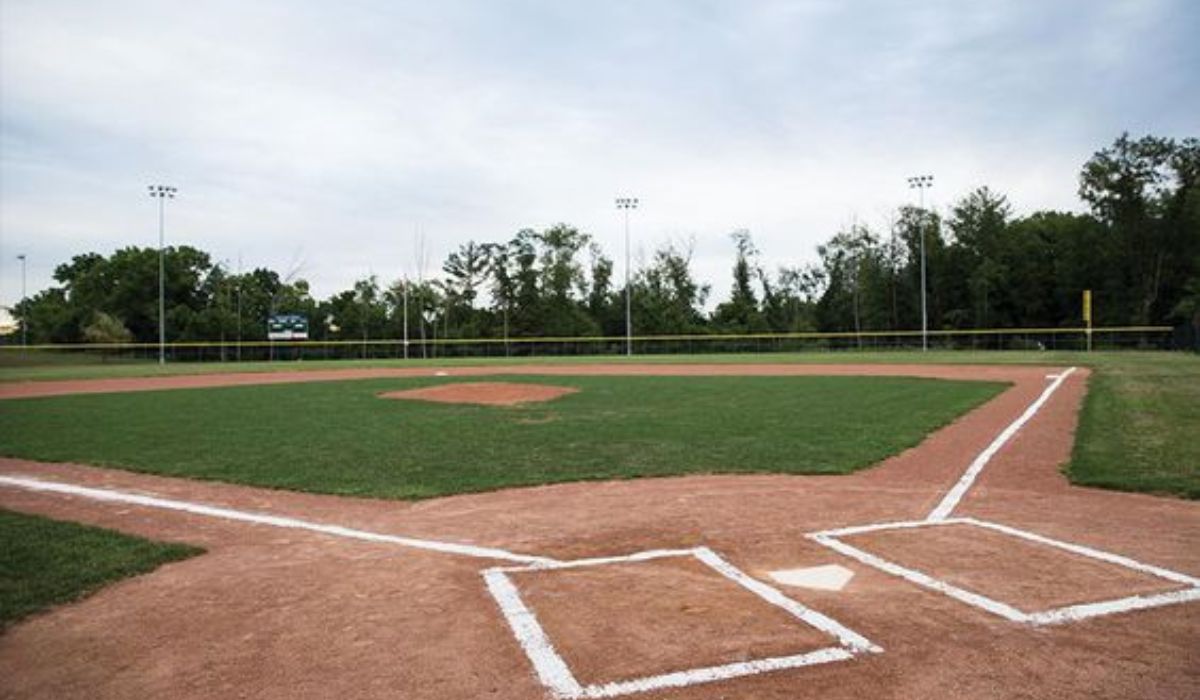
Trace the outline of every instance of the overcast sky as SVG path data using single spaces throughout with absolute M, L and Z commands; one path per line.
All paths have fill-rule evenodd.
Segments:
M 1200 4 L 1192 0 L 965 2 L 550 1 L 402 2 L 0 0 L 0 304 L 19 298 L 18 253 L 28 253 L 30 293 L 47 285 L 54 266 L 79 252 L 157 245 L 157 217 L 147 184 L 175 184 L 181 195 L 167 206 L 167 240 L 197 246 L 232 264 L 300 270 L 322 297 L 371 272 L 386 280 L 418 273 L 413 231 L 424 230 L 431 274 L 448 251 L 469 239 L 504 241 L 519 229 L 568 222 L 591 234 L 620 262 L 623 236 L 614 196 L 637 195 L 643 204 L 632 218 L 636 250 L 694 237 L 696 273 L 722 298 L 728 293 L 732 229 L 749 228 L 769 268 L 812 261 L 817 244 L 854 220 L 882 228 L 894 208 L 912 199 L 905 176 L 935 174 L 930 201 L 939 207 L 982 183 L 1007 194 L 1019 213 L 1042 208 L 1077 209 L 1076 178 L 1081 163 L 1124 131 L 1179 137 L 1200 135 Z

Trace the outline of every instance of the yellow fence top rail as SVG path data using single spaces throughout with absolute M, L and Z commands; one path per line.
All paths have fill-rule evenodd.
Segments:
M 698 334 L 633 336 L 633 342 L 708 342 L 758 340 L 817 340 L 889 338 L 920 338 L 921 330 L 894 330 L 890 331 L 864 331 L 733 334 Z M 182 341 L 165 343 L 168 349 L 216 348 L 315 347 L 361 346 L 403 346 L 404 339 L 389 338 L 385 339 L 275 341 Z M 496 345 L 525 345 L 567 343 L 624 343 L 626 336 L 580 336 L 576 337 L 542 337 L 409 339 L 408 344 L 413 346 Z M 931 330 L 927 334 L 932 337 L 959 337 L 1086 334 L 1086 327 L 1052 328 L 975 329 Z M 23 345 L 0 345 L 0 351 L 109 350 L 155 349 L 159 343 L 74 343 Z M 1169 326 L 1117 326 L 1091 328 L 1093 334 L 1165 333 L 1174 330 Z

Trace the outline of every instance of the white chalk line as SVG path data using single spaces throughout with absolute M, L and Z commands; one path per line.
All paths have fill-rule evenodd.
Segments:
M 557 698 L 583 698 L 583 690 L 564 660 L 556 650 L 532 611 L 527 607 L 513 583 L 503 571 L 491 568 L 482 573 L 488 589 L 497 603 L 518 642 L 532 663 L 537 677 Z
M 1138 595 L 1115 600 L 1075 605 L 1028 615 L 1028 622 L 1037 626 L 1060 624 L 1122 612 L 1126 612 L 1200 600 L 1200 588 L 1191 588 L 1152 595 Z
M 959 519 L 965 523 L 993 530 L 1038 543 L 1054 547 L 1083 556 L 1103 561 L 1182 584 L 1200 588 L 1200 579 L 1185 574 L 1149 564 L 1142 563 L 1131 558 L 1109 552 L 1050 538 L 1030 532 L 993 522 L 967 517 Z
M 1012 621 L 1021 622 L 1025 617 L 1024 613 L 1008 605 L 936 579 L 922 572 L 907 568 L 883 559 L 875 555 L 828 536 L 818 534 L 809 536 L 816 542 L 869 566 L 961 601 Z
M 768 602 L 785 610 L 805 623 L 837 638 L 841 644 L 854 653 L 880 653 L 882 649 L 861 636 L 832 619 L 791 599 L 776 588 L 749 576 L 707 547 L 700 547 L 695 550 L 696 557 L 727 578 L 746 588 Z
M 307 521 L 294 518 L 232 509 L 113 490 L 88 487 L 25 477 L 0 475 L 0 484 L 40 492 L 50 492 L 108 502 L 114 502 L 268 526 L 309 531 L 344 538 L 397 545 L 412 548 L 483 559 L 504 560 L 532 565 L 556 563 L 553 559 L 513 553 L 501 549 L 397 536 Z
M 804 654 L 733 663 L 725 665 L 701 668 L 626 681 L 587 686 L 579 697 L 586 698 L 607 698 L 662 689 L 684 687 L 775 671 L 797 668 L 852 659 L 852 653 L 841 647 L 828 647 Z
M 564 561 L 548 560 L 530 565 L 499 567 L 491 569 L 500 572 L 522 572 L 534 569 L 566 569 L 618 563 L 628 563 L 646 561 L 653 559 L 686 556 L 692 556 L 695 551 L 694 547 L 687 549 L 670 549 L 648 550 L 626 555 L 592 558 Z
M 496 567 L 483 572 L 484 581 L 525 653 L 531 659 L 539 680 L 559 698 L 607 698 L 659 688 L 678 687 L 852 658 L 856 654 L 883 651 L 859 635 L 826 616 L 792 601 L 774 588 L 748 576 L 707 548 L 649 550 L 628 555 L 567 561 L 514 553 L 499 549 L 385 534 L 292 518 L 109 489 L 95 488 L 22 476 L 0 475 L 0 486 L 171 511 L 266 526 L 302 530 L 338 537 L 387 544 L 468 557 L 512 562 L 521 566 Z M 702 668 L 595 686 L 580 686 L 517 591 L 506 572 L 576 568 L 690 555 L 772 604 L 782 607 L 800 620 L 837 638 L 842 645 L 798 655 L 769 658 Z
M 1001 524 L 970 518 L 954 518 L 937 521 L 925 520 L 849 527 L 808 534 L 809 539 L 872 567 L 1012 621 L 1037 626 L 1058 624 L 1136 610 L 1200 600 L 1200 579 L 1179 572 L 1140 562 L 1124 556 L 1047 537 Z M 1186 589 L 1067 606 L 1033 613 L 1025 612 L 1005 603 L 932 577 L 926 573 L 900 565 L 842 541 L 838 537 L 881 531 L 941 526 L 946 525 L 968 525 L 984 528 L 1133 570 L 1190 587 Z
M 846 660 L 863 653 L 881 653 L 882 649 L 835 620 L 795 602 L 773 587 L 749 576 L 706 547 L 682 550 L 653 550 L 629 555 L 514 567 L 496 567 L 482 572 L 488 587 L 518 642 L 534 666 L 536 675 L 555 697 L 564 700 L 584 698 L 608 698 L 666 688 L 682 687 L 774 671 Z M 837 639 L 840 645 L 828 647 L 801 654 L 767 658 L 685 670 L 640 678 L 585 686 L 578 682 L 507 574 L 525 571 L 544 571 L 647 561 L 661 558 L 693 556 L 724 577 L 750 591 L 765 601 L 783 609 L 801 621 Z
M 975 459 L 956 483 L 927 517 L 928 520 L 936 521 L 945 520 L 954 510 L 991 459 L 1042 407 L 1054 393 L 1077 368 L 1071 367 L 1056 375 L 1053 381 L 1034 402 L 1029 405 L 1023 413 L 1000 433 Z
M 810 539 L 867 565 L 1012 621 L 1036 625 L 1057 624 L 1117 613 L 1191 601 L 1200 599 L 1200 579 L 1182 573 L 1136 561 L 1128 557 L 1047 537 L 1001 524 L 970 518 L 950 518 L 952 513 L 991 459 L 1044 405 L 1050 397 L 1077 368 L 1071 367 L 1058 374 L 1048 374 L 1045 378 L 1054 380 L 1025 411 L 999 434 L 976 458 L 938 505 L 924 520 L 879 523 L 839 528 L 808 534 Z M 1190 587 L 1186 589 L 1069 606 L 1028 614 L 1013 606 L 934 578 L 926 573 L 902 566 L 844 542 L 837 538 L 865 533 L 953 524 L 970 525 L 987 529 L 1130 569 Z

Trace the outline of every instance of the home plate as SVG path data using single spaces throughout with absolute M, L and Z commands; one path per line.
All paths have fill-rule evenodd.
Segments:
M 839 565 L 825 565 L 813 567 L 774 571 L 768 575 L 777 582 L 786 585 L 818 590 L 837 591 L 842 590 L 854 576 L 854 572 L 849 569 Z

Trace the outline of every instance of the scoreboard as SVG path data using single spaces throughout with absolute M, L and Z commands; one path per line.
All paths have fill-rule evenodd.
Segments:
M 308 321 L 306 317 L 295 314 L 283 314 L 281 315 L 273 315 L 268 318 L 268 340 L 308 340 Z

